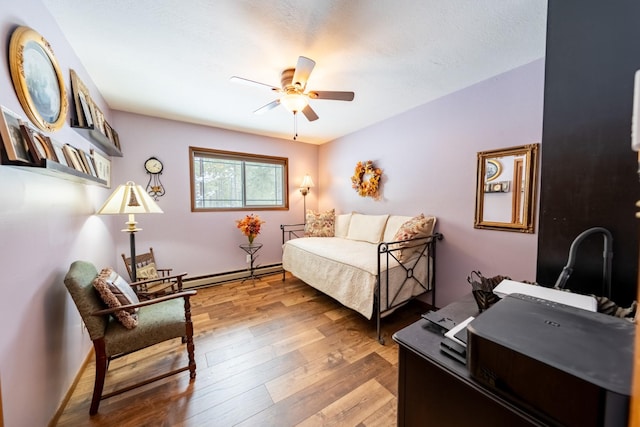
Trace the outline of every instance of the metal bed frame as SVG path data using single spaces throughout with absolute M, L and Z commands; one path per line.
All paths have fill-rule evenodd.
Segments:
M 378 256 L 377 265 L 376 286 L 374 298 L 374 310 L 376 319 L 377 339 L 379 343 L 384 345 L 381 329 L 381 320 L 384 314 L 401 306 L 413 299 L 431 291 L 431 305 L 435 308 L 436 286 L 435 276 L 436 272 L 436 242 L 443 239 L 443 234 L 434 232 L 431 236 L 427 237 L 391 242 L 382 242 L 378 244 L 377 249 Z M 389 295 L 389 267 L 394 259 L 404 271 L 406 275 L 394 295 Z M 285 224 L 280 226 L 282 233 L 282 244 L 289 240 L 304 236 L 304 224 Z M 416 282 L 424 291 L 403 301 L 397 301 L 402 290 L 407 284 Z M 409 263 L 400 261 L 400 251 L 409 247 L 414 249 L 420 256 L 416 257 L 412 255 Z M 426 277 L 419 277 L 413 274 L 420 262 L 426 262 Z M 386 305 L 382 308 L 382 293 L 384 289 L 386 296 Z M 285 280 L 286 272 L 283 268 L 282 280 Z M 404 243 L 405 247 L 399 247 L 398 243 Z M 383 284 L 381 278 L 385 279 Z

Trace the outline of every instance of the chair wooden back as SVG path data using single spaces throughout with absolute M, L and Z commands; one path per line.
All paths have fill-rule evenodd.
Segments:
M 98 272 L 94 265 L 85 261 L 74 261 L 71 266 L 65 277 L 64 282 L 80 314 L 92 340 L 104 337 L 105 330 L 108 322 L 108 315 L 102 316 L 95 316 L 91 314 L 105 308 L 98 294 L 93 287 L 93 281 L 97 277 Z
M 157 266 L 154 255 L 153 248 L 149 247 L 149 252 L 141 254 L 136 254 L 135 259 L 135 265 L 136 271 L 142 268 L 151 264 L 155 264 L 156 269 Z M 131 258 L 126 256 L 125 254 L 121 254 L 123 260 L 130 278 L 130 280 L 133 280 L 133 275 L 131 262 Z M 137 280 L 140 280 L 139 276 Z

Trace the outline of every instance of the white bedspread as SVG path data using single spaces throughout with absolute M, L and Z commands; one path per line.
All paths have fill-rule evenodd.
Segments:
M 377 268 L 377 244 L 334 237 L 305 237 L 287 241 L 283 247 L 283 268 L 309 285 L 330 296 L 346 306 L 360 313 L 370 320 L 373 315 Z M 394 259 L 389 268 L 389 294 L 393 297 L 404 281 L 406 276 L 404 269 Z M 394 305 L 426 291 L 415 280 L 409 280 L 393 303 Z M 430 282 L 426 278 L 426 262 L 422 260 L 412 273 L 424 284 L 430 286 Z M 385 275 L 383 273 L 381 303 L 383 310 L 387 304 Z M 405 265 L 413 265 L 413 260 L 409 260 Z

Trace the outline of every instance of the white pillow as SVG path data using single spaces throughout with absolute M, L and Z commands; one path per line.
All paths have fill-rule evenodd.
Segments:
M 352 240 L 365 241 L 372 243 L 380 243 L 382 238 L 385 225 L 389 216 L 390 215 L 374 215 L 352 214 L 347 238 Z
M 394 241 L 394 237 L 399 228 L 406 222 L 413 218 L 409 216 L 390 215 L 388 219 L 385 228 L 383 239 L 384 242 L 390 242 Z
M 351 212 L 347 214 L 341 214 L 335 216 L 335 228 L 334 233 L 335 237 L 347 238 L 349 227 L 352 215 Z

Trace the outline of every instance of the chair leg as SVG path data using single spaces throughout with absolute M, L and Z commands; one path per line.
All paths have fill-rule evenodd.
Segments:
M 191 319 L 190 306 L 190 301 L 189 297 L 184 297 L 185 303 L 184 305 L 185 309 L 185 315 L 186 337 L 183 336 L 183 340 L 186 338 L 186 345 L 188 354 L 190 377 L 191 379 L 195 379 L 196 375 L 196 365 L 194 353 L 195 353 L 195 349 L 193 337 L 193 324 Z
M 90 415 L 95 415 L 98 411 L 99 406 L 105 381 L 106 373 L 109 362 L 105 352 L 105 346 L 103 338 L 94 341 L 94 347 L 96 362 L 94 390 L 90 410 Z

